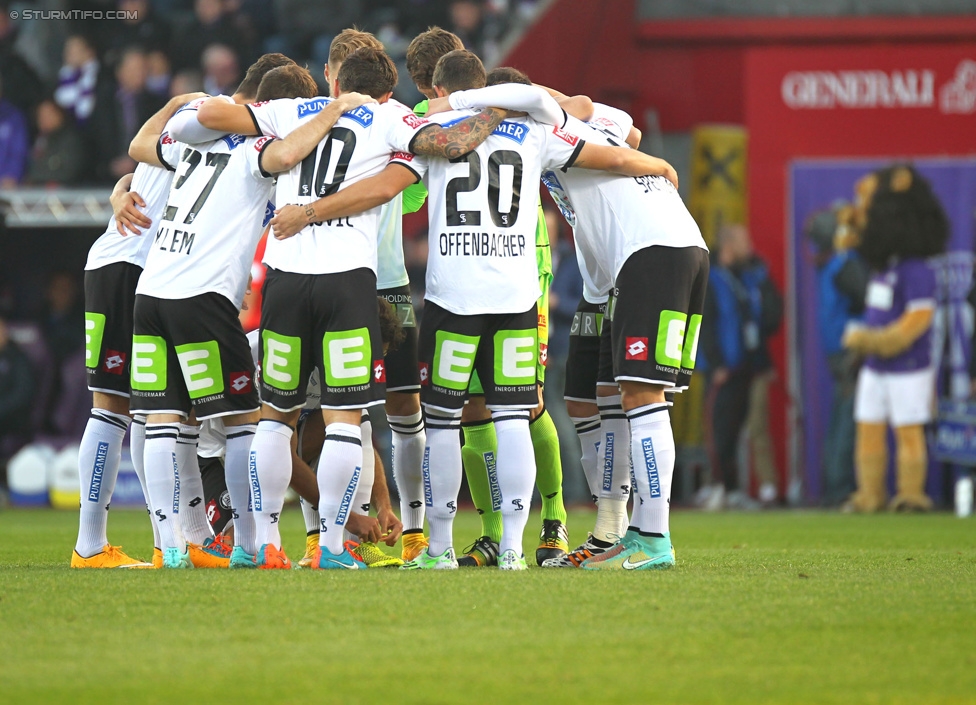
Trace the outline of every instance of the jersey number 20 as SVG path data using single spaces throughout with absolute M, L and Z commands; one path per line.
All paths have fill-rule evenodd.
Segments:
M 490 214 L 493 222 L 497 227 L 512 227 L 517 220 L 519 210 L 523 165 L 522 159 L 517 152 L 509 150 L 497 150 L 488 157 L 488 202 Z M 472 192 L 478 189 L 482 176 L 482 163 L 479 155 L 473 151 L 463 156 L 450 160 L 453 163 L 468 163 L 468 176 L 452 178 L 446 186 L 446 225 L 451 226 L 477 226 L 481 224 L 481 212 L 472 210 L 458 210 L 458 194 Z M 501 212 L 501 196 L 503 192 L 511 192 L 511 203 L 507 212 Z M 511 182 L 503 187 L 501 175 L 503 165 L 510 166 Z

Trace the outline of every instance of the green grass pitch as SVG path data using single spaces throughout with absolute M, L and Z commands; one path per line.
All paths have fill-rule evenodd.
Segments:
M 77 528 L 74 513 L 9 511 L 0 513 L 0 702 L 475 703 L 976 703 L 976 524 L 946 515 L 864 517 L 819 513 L 707 514 L 676 512 L 672 526 L 678 564 L 672 572 L 610 573 L 535 570 L 513 575 L 485 569 L 432 574 L 379 569 L 367 572 L 71 571 L 67 566 Z M 117 511 L 110 517 L 110 538 L 138 557 L 150 556 L 150 531 L 145 513 Z M 286 550 L 297 560 L 304 542 L 300 513 L 290 509 L 283 517 Z M 458 543 L 475 536 L 477 521 L 472 511 L 463 511 L 455 526 Z M 583 539 L 593 513 L 571 513 L 573 541 Z

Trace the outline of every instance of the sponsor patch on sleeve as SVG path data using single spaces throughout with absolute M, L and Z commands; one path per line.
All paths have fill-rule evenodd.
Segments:
M 170 145 L 175 143 L 175 142 L 168 132 L 162 134 L 160 142 L 164 145 Z
M 417 129 L 430 122 L 424 118 L 418 116 L 411 112 L 403 114 L 403 120 L 411 129 Z
M 559 126 L 554 126 L 553 131 L 554 135 L 572 146 L 576 146 L 579 140 L 579 137 L 569 132 L 562 130 Z
M 407 152 L 401 152 L 397 151 L 399 152 L 394 152 L 391 156 L 391 161 L 396 160 L 412 162 L 415 156 L 414 154 Z
M 254 147 L 256 151 L 260 152 L 266 144 L 275 138 L 271 136 L 262 136 L 256 140 Z

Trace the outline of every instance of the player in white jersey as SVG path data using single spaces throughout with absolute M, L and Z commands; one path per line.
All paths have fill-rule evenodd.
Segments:
M 393 449 L 393 469 L 399 491 L 401 513 L 406 529 L 403 550 L 404 560 L 412 559 L 427 544 L 423 532 L 424 517 L 422 459 L 426 439 L 419 399 L 420 384 L 417 357 L 417 326 L 402 247 L 402 222 L 403 204 L 399 196 L 380 206 L 377 250 L 377 291 L 395 308 L 407 338 L 384 359 L 387 380 L 385 405 L 392 433 Z M 361 48 L 383 49 L 383 44 L 370 33 L 346 28 L 335 37 L 330 46 L 329 62 L 324 69 L 324 76 L 333 98 L 336 78 L 345 59 L 354 51 Z M 267 125 L 258 127 L 257 111 L 253 114 L 211 101 L 204 110 L 208 124 L 218 124 L 228 131 L 248 135 L 260 135 Z M 411 213 L 422 205 L 422 199 L 411 206 Z
M 369 303 L 376 291 L 378 207 L 359 216 L 313 223 L 292 240 L 269 240 L 264 260 L 269 269 L 265 285 L 262 312 L 262 420 L 255 438 L 252 488 L 260 488 L 263 507 L 255 510 L 258 518 L 279 511 L 288 482 L 286 458 L 293 425 L 304 398 L 304 385 L 314 364 L 323 383 L 322 408 L 327 430 L 318 472 L 321 524 L 319 568 L 362 568 L 342 545 L 342 531 L 361 471 L 356 446 L 361 446 L 360 409 L 382 401 L 385 372 L 375 307 Z M 313 157 L 278 179 L 278 199 L 307 203 L 383 170 L 394 152 L 412 149 L 426 153 L 453 156 L 467 152 L 501 122 L 501 112 L 488 111 L 448 130 L 428 123 L 398 103 L 388 101 L 397 77 L 391 59 L 375 49 L 362 48 L 345 58 L 332 90 L 340 98 L 349 88 L 368 92 L 381 102 L 345 114 Z M 331 103 L 329 98 L 248 106 L 263 133 L 285 134 Z M 261 519 L 259 542 L 269 554 L 283 556 L 278 539 Z M 213 112 L 202 106 L 200 120 L 207 126 L 210 113 L 229 113 L 234 106 L 213 102 Z M 209 126 L 225 129 L 224 123 L 210 122 Z M 295 306 L 295 300 L 307 302 L 306 306 Z
M 669 504 L 674 462 L 674 444 L 665 392 L 686 389 L 694 367 L 709 267 L 707 250 L 698 227 L 681 200 L 673 183 L 662 177 L 622 178 L 574 170 L 563 173 L 548 172 L 544 181 L 565 208 L 575 216 L 579 251 L 587 271 L 595 271 L 598 265 L 614 279 L 604 335 L 611 340 L 613 378 L 620 391 L 621 410 L 626 414 L 630 433 L 630 457 L 637 498 L 631 523 L 624 536 L 605 552 L 583 560 L 581 567 L 594 570 L 609 569 L 640 570 L 666 568 L 675 564 L 669 529 Z M 614 137 L 570 117 L 565 128 L 581 144 L 615 144 Z M 616 397 L 616 387 L 603 386 L 597 391 L 603 402 Z M 477 101 L 465 96 L 464 103 L 476 105 L 483 101 L 500 102 L 497 95 L 485 93 Z
M 179 422 L 193 411 L 198 419 L 224 416 L 227 433 L 227 476 L 236 521 L 235 544 L 230 565 L 254 566 L 253 524 L 248 520 L 247 456 L 259 402 L 251 381 L 253 366 L 237 315 L 247 284 L 249 270 L 275 174 L 286 170 L 306 156 L 346 107 L 359 105 L 366 100 L 353 94 L 347 103 L 324 112 L 283 141 L 267 137 L 256 140 L 233 135 L 182 150 L 181 159 L 158 230 L 137 289 L 134 323 L 131 410 L 147 415 L 145 462 L 149 496 L 160 531 L 164 567 L 190 567 L 188 552 L 169 515 L 178 513 L 178 478 L 173 471 Z M 315 83 L 306 70 L 290 65 L 271 70 L 262 80 L 257 97 L 267 99 L 316 93 Z
M 498 430 L 499 452 L 496 465 L 504 523 L 501 567 L 525 568 L 521 545 L 534 479 L 527 410 L 536 407 L 536 301 L 540 295 L 535 258 L 536 200 L 534 182 L 543 165 L 559 167 L 575 158 L 576 144 L 568 135 L 525 118 L 506 120 L 471 157 L 429 161 L 402 154 L 381 175 L 312 204 L 314 216 L 337 217 L 359 212 L 395 195 L 412 180 L 400 165 L 427 175 L 430 203 L 430 260 L 427 273 L 427 304 L 421 331 L 421 392 L 427 418 L 428 442 L 425 451 L 426 506 L 431 532 L 430 544 L 409 567 L 416 568 L 456 568 L 451 527 L 461 480 L 459 433 L 460 416 L 472 372 L 477 368 Z M 438 62 L 435 87 L 442 96 L 456 89 L 484 85 L 485 73 L 479 59 L 469 52 L 455 51 Z M 582 162 L 595 168 L 616 168 L 628 173 L 659 173 L 662 162 L 629 150 L 593 147 Z M 438 115 L 445 122 L 471 113 Z M 532 208 L 519 207 L 527 198 Z
M 118 219 L 92 247 L 86 268 L 86 362 L 93 399 L 93 417 L 86 429 L 79 466 L 82 486 L 88 488 L 88 503 L 82 502 L 80 532 L 71 563 L 76 567 L 106 567 L 129 562 L 119 550 L 103 550 L 107 510 L 118 467 L 121 439 L 128 424 L 129 369 L 132 335 L 132 314 L 136 282 L 143 266 L 172 181 L 173 167 L 179 160 L 179 148 L 169 136 L 156 140 L 168 118 L 178 124 L 189 103 L 205 94 L 191 94 L 176 97 L 144 126 L 133 142 L 134 148 L 154 152 L 161 166 L 138 165 L 129 191 L 117 197 L 126 201 Z M 190 475 L 183 484 L 181 519 L 189 538 L 197 528 L 196 541 L 211 535 L 201 504 L 202 484 Z M 274 67 L 295 62 L 279 54 L 262 56 L 250 69 L 234 97 L 239 100 L 252 101 L 263 74 Z M 146 493 L 142 454 L 145 435 L 145 418 L 135 416 L 130 434 L 133 464 Z M 196 430 L 191 426 L 181 427 L 179 450 L 185 451 Z M 154 547 L 153 565 L 161 565 L 157 526 L 153 521 Z M 194 453 L 181 452 L 180 458 L 196 458 Z
M 121 214 L 109 221 L 106 230 L 91 247 L 85 269 L 86 364 L 89 388 L 93 393 L 92 411 L 81 442 L 79 458 L 79 472 L 82 491 L 79 531 L 70 565 L 75 568 L 142 567 L 146 565 L 127 556 L 120 548 L 109 545 L 106 536 L 107 514 L 119 467 L 122 442 L 130 423 L 128 374 L 131 357 L 132 315 L 136 284 L 143 267 L 155 228 L 151 223 L 143 237 L 137 237 L 126 231 L 126 223 L 137 233 L 130 220 Z M 134 208 L 125 187 L 139 195 L 143 211 L 155 224 L 163 207 L 180 153 L 171 139 L 158 139 L 164 125 L 180 107 L 201 94 L 176 96 L 143 126 L 136 138 L 144 140 L 148 136 L 162 166 L 139 165 L 134 174 L 120 182 L 113 194 L 113 206 Z M 137 455 L 140 440 L 132 433 L 133 456 Z M 137 473 L 145 490 L 141 463 L 135 462 Z M 129 216 L 144 221 L 137 210 Z

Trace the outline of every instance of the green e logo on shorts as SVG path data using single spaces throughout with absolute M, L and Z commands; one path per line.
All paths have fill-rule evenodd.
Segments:
M 501 330 L 494 334 L 494 381 L 497 386 L 514 386 L 535 384 L 537 375 L 538 329 L 526 329 L 524 330 Z
M 104 314 L 89 312 L 85 312 L 86 367 L 91 368 L 95 368 L 98 366 L 102 344 L 106 318 Z
M 212 340 L 207 342 L 186 344 L 174 347 L 180 365 L 187 390 L 191 399 L 195 399 L 223 393 L 224 385 L 218 342 Z
M 167 357 L 166 344 L 163 338 L 157 336 L 139 335 L 133 335 L 130 384 L 134 390 L 145 391 L 162 391 L 166 389 L 167 383 Z
M 272 387 L 283 390 L 293 390 L 297 388 L 299 383 L 301 363 L 301 337 L 279 335 L 269 330 L 262 330 L 263 347 L 262 379 Z
M 470 336 L 441 330 L 436 332 L 432 379 L 434 385 L 456 390 L 467 390 L 474 367 L 480 336 Z
M 660 365 L 675 368 L 681 368 L 687 318 L 685 313 L 674 311 L 666 310 L 661 312 L 656 342 L 655 361 Z
M 702 316 L 698 314 L 692 314 L 689 319 L 683 346 L 681 365 L 682 369 L 693 370 L 695 366 Z
M 323 355 L 326 383 L 330 387 L 345 387 L 369 384 L 371 377 L 371 345 L 368 327 L 353 329 L 355 330 L 326 332 L 323 338 Z

